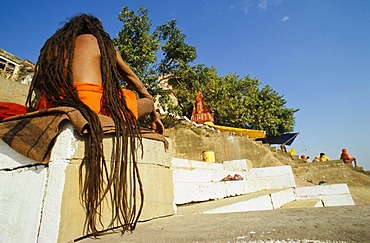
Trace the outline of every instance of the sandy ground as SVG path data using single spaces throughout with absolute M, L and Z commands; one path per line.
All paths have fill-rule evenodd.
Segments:
M 280 209 L 276 210 L 221 214 L 199 214 L 179 215 L 153 220 L 143 223 L 138 224 L 137 229 L 131 234 L 127 234 L 121 235 L 120 233 L 110 234 L 103 236 L 99 239 L 84 239 L 80 241 L 86 243 L 99 242 L 103 243 L 108 242 L 174 242 L 178 243 L 185 242 L 370 242 L 370 206 L 344 206 L 342 207 L 308 208 Z

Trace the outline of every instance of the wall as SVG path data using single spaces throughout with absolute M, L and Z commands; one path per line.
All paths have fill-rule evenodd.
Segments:
M 83 138 L 74 134 L 72 125 L 68 124 L 62 131 L 57 140 L 52 152 L 51 161 L 46 165 L 40 165 L 35 161 L 17 153 L 0 139 L 0 200 L 0 212 L 1 218 L 0 223 L 1 241 L 8 242 L 68 242 L 84 235 L 85 213 L 80 201 L 79 170 L 84 153 L 85 145 Z M 140 151 L 138 155 L 139 161 L 138 165 L 144 189 L 144 207 L 140 219 L 142 221 L 174 214 L 173 195 L 173 180 L 171 167 L 171 150 L 165 151 L 163 143 L 158 141 L 143 139 L 144 154 L 142 158 Z M 109 159 L 112 146 L 112 140 L 109 136 L 104 139 L 105 155 Z M 111 210 L 104 203 L 103 221 L 107 222 Z M 104 228 L 107 229 L 107 223 Z
M 190 129 L 186 127 L 179 128 L 173 128 L 166 130 L 166 135 L 173 141 L 173 151 L 174 157 L 195 160 L 201 160 L 203 151 L 211 150 L 214 151 L 216 162 L 244 159 L 250 160 L 254 167 L 261 167 L 278 165 L 282 165 L 283 163 L 275 157 L 268 146 L 257 143 L 250 139 L 249 138 L 235 135 L 231 135 L 228 133 L 220 133 L 203 128 Z
M 27 85 L 0 77 L 0 87 L 1 85 L 0 94 L 0 102 L 12 102 L 24 105 L 26 100 L 29 88 L 29 85 Z

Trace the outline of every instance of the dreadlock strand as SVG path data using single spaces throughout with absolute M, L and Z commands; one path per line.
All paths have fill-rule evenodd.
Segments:
M 141 180 L 138 172 L 136 150 L 136 140 L 142 145 L 139 125 L 133 114 L 127 107 L 120 85 L 120 79 L 117 69 L 114 45 L 109 36 L 103 29 L 99 20 L 89 15 L 84 14 L 73 18 L 47 40 L 41 49 L 34 76 L 26 102 L 30 110 L 35 109 L 35 104 L 32 103 L 32 95 L 36 90 L 40 91 L 53 106 L 69 106 L 78 109 L 89 124 L 89 129 L 86 141 L 85 156 L 82 161 L 80 168 L 79 177 L 81 196 L 86 213 L 85 228 L 95 236 L 99 235 L 98 225 L 103 226 L 102 219 L 102 204 L 105 199 L 113 206 L 110 226 L 117 224 L 122 227 L 122 231 L 134 229 L 140 215 L 143 205 L 143 192 Z M 115 131 L 111 159 L 111 166 L 109 167 L 104 157 L 103 140 L 103 132 L 100 121 L 97 115 L 79 99 L 77 91 L 73 84 L 72 64 L 74 53 L 75 39 L 78 35 L 88 33 L 96 36 L 101 53 L 101 66 L 103 93 L 103 99 L 109 109 L 115 125 Z M 140 194 L 139 212 L 136 206 L 137 201 L 136 190 L 138 186 Z

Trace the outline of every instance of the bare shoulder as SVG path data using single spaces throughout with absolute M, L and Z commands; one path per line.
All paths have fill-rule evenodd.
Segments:
M 84 34 L 77 36 L 75 39 L 75 52 L 77 48 L 77 51 L 90 52 L 92 51 L 100 53 L 100 51 L 97 39 L 94 35 L 90 34 Z

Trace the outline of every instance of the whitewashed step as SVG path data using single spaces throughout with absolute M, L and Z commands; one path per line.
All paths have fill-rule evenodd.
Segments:
M 295 194 L 296 192 L 297 199 L 303 200 L 312 199 L 320 199 L 325 207 L 330 206 L 336 206 L 355 205 L 347 184 L 335 184 L 331 185 L 322 185 L 316 186 L 300 187 L 295 189 Z
M 321 200 L 319 199 L 310 199 L 308 200 L 296 200 L 283 205 L 282 206 L 281 208 L 299 208 L 316 207 L 323 207 L 323 204 Z
M 283 205 L 291 201 L 295 200 L 295 196 L 292 187 L 287 189 L 280 189 L 266 190 L 257 192 L 249 193 L 243 195 L 216 200 L 199 203 L 190 204 L 177 207 L 177 214 L 200 213 L 221 213 L 242 212 L 253 211 L 266 210 L 270 210 L 274 209 L 279 208 Z

